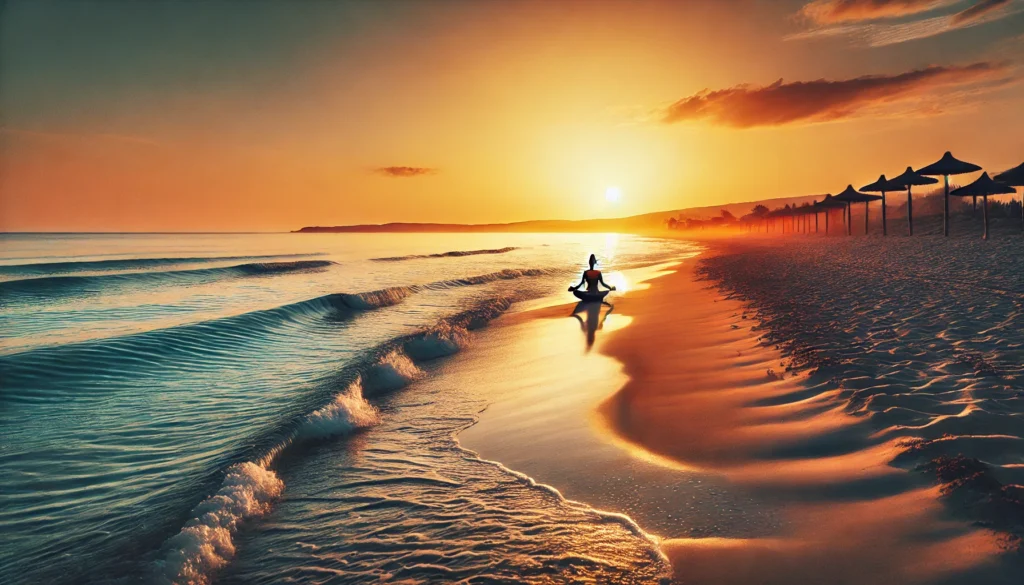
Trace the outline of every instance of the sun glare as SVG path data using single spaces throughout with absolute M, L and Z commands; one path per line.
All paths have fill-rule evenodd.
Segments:
M 616 186 L 608 186 L 605 191 L 605 197 L 608 202 L 614 203 L 619 201 L 621 197 L 621 189 Z

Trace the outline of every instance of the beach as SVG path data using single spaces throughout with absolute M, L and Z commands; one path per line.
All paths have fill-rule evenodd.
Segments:
M 2 342 L 5 491 L 0 524 L 21 543 L 4 551 L 4 582 L 277 583 L 282 579 L 354 583 L 390 581 L 773 583 L 1012 583 L 1020 570 L 1022 455 L 1022 267 L 1015 239 L 710 236 L 692 240 L 607 234 L 414 236 L 288 235 L 200 236 L 189 245 L 165 236 L 71 236 L 65 241 L 20 236 L 0 268 L 7 333 Z M 606 305 L 566 303 L 565 285 L 574 283 L 590 250 L 617 288 Z
M 586 385 L 556 399 L 513 387 L 481 414 L 480 423 L 459 435 L 464 445 L 560 489 L 567 497 L 626 514 L 655 536 L 671 564 L 673 581 L 689 583 L 904 583 L 1013 582 L 1020 567 L 1022 440 L 1023 274 L 1013 239 L 987 243 L 957 239 L 804 238 L 791 241 L 749 238 L 706 242 L 706 252 L 651 280 L 648 288 L 616 297 L 614 315 L 629 324 L 598 333 L 593 353 L 612 359 L 618 382 Z M 535 420 L 563 429 L 586 426 L 593 438 L 584 448 L 558 451 Z M 535 312 L 554 331 L 573 329 L 568 306 Z M 570 363 L 584 371 L 600 366 L 592 359 Z M 583 430 L 570 435 L 577 446 Z

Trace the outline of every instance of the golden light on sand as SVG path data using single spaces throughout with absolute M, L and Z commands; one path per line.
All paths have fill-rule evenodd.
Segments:
M 622 193 L 620 188 L 617 186 L 607 186 L 605 192 L 605 197 L 608 202 L 612 203 L 616 203 L 620 201 Z

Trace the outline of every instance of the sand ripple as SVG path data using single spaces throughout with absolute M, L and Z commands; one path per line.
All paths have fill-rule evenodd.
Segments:
M 757 311 L 763 343 L 779 347 L 790 361 L 778 372 L 785 376 L 808 375 L 803 387 L 839 389 L 837 398 L 849 414 L 867 419 L 879 441 L 901 441 L 892 464 L 934 476 L 951 508 L 977 522 L 1020 538 L 1024 531 L 1024 327 L 1024 257 L 1019 236 L 989 242 L 930 238 L 869 238 L 814 240 L 746 249 L 740 254 L 724 253 L 702 261 L 701 273 Z

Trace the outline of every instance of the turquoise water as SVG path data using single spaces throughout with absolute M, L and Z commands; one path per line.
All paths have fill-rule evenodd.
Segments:
M 442 375 L 461 348 L 471 347 L 472 331 L 502 313 L 563 295 L 593 251 L 613 280 L 620 271 L 667 261 L 691 250 L 685 243 L 618 235 L 514 234 L 408 235 L 376 234 L 136 234 L 128 235 L 0 235 L 0 424 L 4 430 L 0 458 L 0 530 L 7 541 L 0 552 L 0 583 L 155 582 L 159 583 L 278 582 L 285 579 L 371 582 L 385 577 L 427 580 L 464 578 L 562 580 L 568 577 L 648 580 L 660 572 L 657 554 L 629 519 L 604 515 L 564 500 L 511 471 L 475 458 L 451 439 L 487 404 L 453 388 L 422 387 L 416 381 Z

